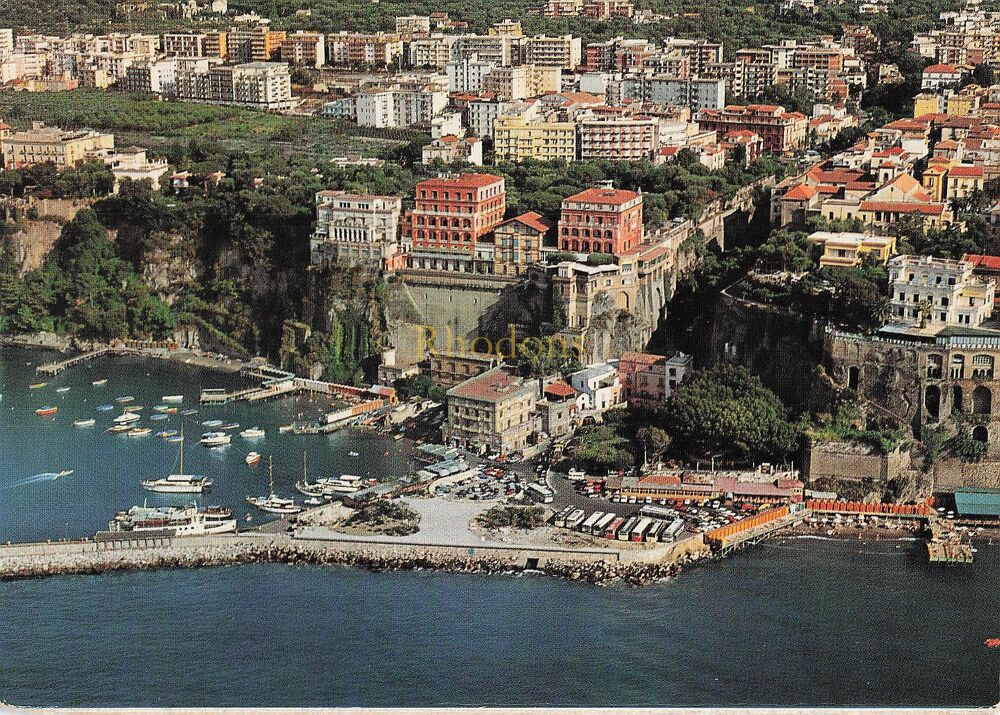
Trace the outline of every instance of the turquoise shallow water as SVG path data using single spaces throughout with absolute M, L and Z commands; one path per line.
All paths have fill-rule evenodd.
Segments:
M 971 568 L 931 568 L 917 545 L 788 539 L 690 570 L 678 578 L 644 589 L 590 587 L 539 576 L 475 576 L 412 572 L 375 574 L 353 569 L 269 565 L 70 577 L 0 583 L 0 700 L 23 705 L 471 705 L 506 704 L 617 705 L 773 704 L 982 705 L 997 702 L 1000 653 L 983 648 L 982 639 L 1000 635 L 1000 547 L 983 547 Z M 218 375 L 181 367 L 140 361 L 108 361 L 66 374 L 55 382 L 73 387 L 65 394 L 27 392 L 40 352 L 4 351 L 0 375 L 0 540 L 22 540 L 87 534 L 104 525 L 110 514 L 142 499 L 138 478 L 172 469 L 175 448 L 152 438 L 128 441 L 98 430 L 80 433 L 70 423 L 121 393 L 151 407 L 162 394 L 181 393 L 192 403 L 200 386 L 224 386 Z M 403 473 L 406 463 L 385 441 L 356 433 L 309 439 L 276 435 L 265 442 L 282 467 L 276 473 L 280 491 L 290 493 L 304 446 L 317 473 Z M 266 488 L 266 473 L 246 468 L 238 438 L 230 451 L 218 456 L 194 445 L 189 451 L 194 468 L 218 480 L 211 501 L 239 507 L 245 493 Z M 275 428 L 309 405 L 286 403 L 204 410 L 198 415 Z M 61 405 L 55 421 L 38 420 L 32 411 L 43 402 Z M 66 480 L 24 480 L 65 467 L 78 470 Z M 109 386 L 98 396 L 89 381 L 108 376 Z

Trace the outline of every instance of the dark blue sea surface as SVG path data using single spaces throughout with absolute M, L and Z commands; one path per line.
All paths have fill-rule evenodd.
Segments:
M 983 648 L 983 639 L 1000 635 L 1000 547 L 982 546 L 972 567 L 931 567 L 917 542 L 834 542 L 800 538 L 769 543 L 647 588 L 593 587 L 542 576 L 488 576 L 267 565 L 61 577 L 0 583 L 0 700 L 26 706 L 174 706 L 693 705 L 985 705 L 997 702 L 1000 653 Z M 72 428 L 72 420 L 94 414 L 95 405 L 129 393 L 149 409 L 164 394 L 182 393 L 190 406 L 200 386 L 225 386 L 225 377 L 190 368 L 132 360 L 102 361 L 61 376 L 43 391 L 28 391 L 35 364 L 51 356 L 38 352 L 4 351 L 0 408 L 0 541 L 84 535 L 104 526 L 112 513 L 148 497 L 151 503 L 172 503 L 141 491 L 137 480 L 173 470 L 176 448 L 152 437 L 136 440 Z M 200 411 L 196 421 L 216 417 L 269 428 L 260 452 L 276 454 L 279 491 L 290 496 L 304 448 L 317 475 L 405 473 L 406 461 L 392 442 L 359 433 L 307 438 L 278 435 L 275 428 L 311 405 L 289 401 Z M 247 446 L 235 437 L 229 450 L 217 454 L 192 444 L 186 465 L 217 480 L 211 500 L 244 510 L 242 496 L 266 489 L 266 473 L 245 466 Z M 50 401 L 61 406 L 55 421 L 38 419 L 32 410 Z M 34 474 L 76 469 L 69 479 L 30 481 Z M 91 380 L 109 376 L 107 388 L 92 388 Z M 57 383 L 73 387 L 68 393 L 53 393 Z

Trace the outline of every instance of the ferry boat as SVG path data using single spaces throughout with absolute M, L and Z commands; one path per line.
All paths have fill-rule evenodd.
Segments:
M 273 464 L 270 456 L 268 466 L 270 494 L 266 497 L 258 497 L 250 496 L 246 497 L 246 502 L 251 505 L 265 512 L 290 515 L 300 513 L 305 508 L 295 504 L 294 499 L 285 499 L 280 497 L 274 492 L 273 473 Z
M 84 427 L 91 427 L 96 424 L 96 420 L 93 418 L 89 418 L 85 419 L 78 419 L 73 422 L 74 426 L 83 428 Z
M 35 410 L 35 414 L 39 416 L 46 417 L 55 415 L 58 411 L 58 407 L 52 406 L 45 406 Z
M 230 444 L 231 439 L 230 435 L 220 432 L 205 432 L 202 436 L 200 441 L 202 445 L 209 447 L 216 447 Z
M 116 402 L 121 404 L 128 403 L 134 401 L 134 396 L 123 396 L 116 398 Z
M 246 465 L 253 466 L 257 464 L 261 461 L 261 455 L 257 452 L 253 451 L 248 453 L 245 459 Z
M 179 403 L 183 402 L 183 395 L 166 395 L 161 397 L 162 401 L 166 403 Z
M 98 387 L 99 386 L 103 386 L 107 384 L 108 380 L 107 378 L 96 380 L 91 382 L 92 386 Z
M 130 412 L 125 412 L 113 418 L 112 422 L 118 425 L 127 425 L 138 421 L 141 419 L 140 415 Z
M 130 430 L 129 437 L 133 437 L 135 438 L 148 436 L 153 431 L 147 427 L 137 427 Z
M 247 440 L 264 438 L 266 434 L 264 430 L 258 427 L 254 427 L 241 431 L 240 437 Z
M 184 475 L 183 470 L 183 460 L 184 456 L 183 437 L 181 435 L 179 454 L 179 468 L 177 474 L 172 474 L 164 478 L 143 480 L 141 484 L 144 489 L 155 492 L 166 493 L 202 493 L 210 489 L 213 482 L 205 477 L 196 475 Z
M 160 507 L 134 506 L 127 511 L 119 511 L 109 523 L 109 530 L 113 532 L 167 532 L 174 536 L 191 536 L 230 533 L 237 531 L 237 523 L 231 509 L 219 506 L 212 506 L 200 510 L 195 504 L 183 507 L 172 506 Z

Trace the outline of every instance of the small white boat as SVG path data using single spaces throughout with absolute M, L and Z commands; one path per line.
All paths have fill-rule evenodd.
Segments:
M 183 416 L 191 416 L 197 414 L 198 411 L 194 409 L 186 409 L 179 413 Z
M 228 423 L 221 425 L 218 429 L 226 431 L 231 431 L 239 428 L 240 425 L 237 423 Z
M 73 422 L 74 426 L 83 428 L 84 427 L 91 427 L 96 424 L 96 420 L 93 418 L 86 419 L 80 419 Z
M 61 478 L 69 476 L 74 473 L 74 469 L 67 469 L 61 471 L 57 473 L 56 478 Z
M 222 425 L 224 423 L 220 420 L 206 420 L 201 423 L 203 427 L 216 428 Z
M 175 404 L 183 402 L 183 395 L 166 395 L 161 397 L 162 401 L 166 403 L 173 403 Z
M 261 455 L 257 452 L 249 452 L 245 459 L 246 464 L 253 466 L 257 464 L 261 461 Z
M 170 417 L 166 414 L 161 413 L 157 413 L 150 416 L 150 420 L 155 421 L 160 421 L 168 419 Z
M 55 390 L 58 393 L 65 393 L 71 390 L 71 387 L 67 386 L 63 386 L 65 387 L 60 387 Z
M 123 396 L 116 398 L 116 402 L 121 404 L 128 403 L 134 401 L 134 396 Z
M 242 431 L 240 434 L 240 437 L 247 440 L 265 438 L 265 431 L 258 427 L 253 427 Z
M 147 436 L 152 433 L 151 429 L 147 427 L 138 427 L 132 429 L 129 433 L 128 437 L 143 437 Z
M 108 380 L 107 378 L 103 378 L 105 379 L 101 379 L 93 381 L 92 382 L 92 386 L 99 387 L 99 386 L 103 386 L 107 384 Z
M 124 413 L 113 418 L 113 422 L 118 425 L 127 425 L 138 421 L 141 419 L 140 415 L 130 412 L 124 412 Z
M 348 454 L 348 456 L 353 457 L 358 457 L 359 455 L 359 453 L 355 451 L 350 451 Z
M 126 424 L 118 424 L 114 425 L 107 430 L 109 433 L 118 434 L 130 431 L 133 428 Z
M 168 429 L 170 430 L 164 430 L 157 433 L 156 436 L 164 439 L 178 435 L 178 430 Z
M 202 445 L 209 447 L 216 447 L 230 444 L 231 438 L 228 434 L 220 432 L 208 432 L 203 434 L 200 441 Z
M 279 433 L 284 434 L 292 431 L 294 427 L 292 424 L 288 424 L 290 425 L 283 425 L 279 427 Z
M 304 504 L 311 506 L 319 506 L 325 503 L 322 499 L 315 497 L 310 497 L 304 500 Z
M 168 437 L 164 440 L 169 443 L 179 443 L 184 441 L 184 438 L 178 435 Z
M 101 404 L 103 405 L 99 405 L 96 409 L 99 411 L 112 411 L 114 408 L 114 406 L 110 404 Z

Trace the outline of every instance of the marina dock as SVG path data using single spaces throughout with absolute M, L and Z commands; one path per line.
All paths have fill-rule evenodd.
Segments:
M 762 512 L 755 516 L 710 531 L 705 534 L 705 542 L 714 548 L 719 555 L 725 556 L 745 546 L 757 544 L 782 529 L 800 523 L 811 515 L 811 509 L 797 509 L 791 512 L 787 506 Z
M 112 348 L 108 347 L 98 349 L 77 355 L 61 361 L 41 365 L 36 368 L 36 373 L 40 375 L 51 376 L 55 376 L 72 367 L 112 352 Z
M 953 529 L 951 525 L 936 518 L 930 518 L 928 522 L 930 537 L 927 543 L 928 556 L 930 563 L 949 565 L 961 565 L 972 564 L 974 560 L 974 553 L 971 544 L 962 541 L 960 534 Z

